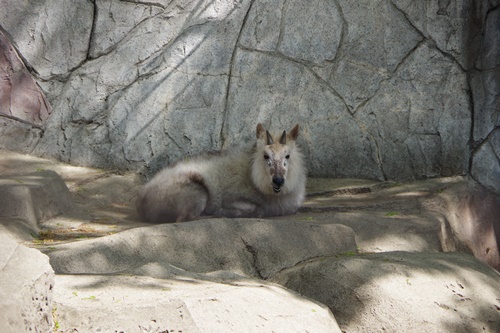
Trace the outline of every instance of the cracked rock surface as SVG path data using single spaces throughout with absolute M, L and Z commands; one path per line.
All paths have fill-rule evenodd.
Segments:
M 81 167 L 0 150 L 0 170 L 3 193 L 0 209 L 1 246 L 0 271 L 2 278 L 0 307 L 10 310 L 1 312 L 14 332 L 32 330 L 61 332 L 90 331 L 159 332 L 401 332 L 498 332 L 500 320 L 500 265 L 497 235 L 500 197 L 464 177 L 447 177 L 407 183 L 383 182 L 359 179 L 308 179 L 307 201 L 298 214 L 267 219 L 232 219 L 206 218 L 191 222 L 153 225 L 141 222 L 134 211 L 134 198 L 143 178 L 130 173 Z M 30 203 L 38 214 L 23 214 L 29 209 L 15 210 L 16 200 Z
M 13 95 L 2 89 L 1 134 L 12 139 L 2 141 L 2 147 L 33 154 L 53 157 L 73 164 L 139 171 L 151 176 L 164 165 L 188 154 L 224 148 L 252 137 L 257 121 L 275 128 L 289 128 L 299 122 L 302 126 L 301 144 L 309 158 L 306 165 L 312 176 L 404 180 L 470 174 L 488 188 L 499 191 L 500 154 L 497 147 L 499 124 L 499 6 L 495 1 L 467 0 L 447 1 L 371 0 L 353 1 L 240 0 L 236 1 L 180 0 L 137 1 L 105 0 L 54 3 L 50 1 L 27 1 L 1 0 L 0 26 L 24 65 L 42 91 L 33 103 L 42 105 L 27 110 L 15 103 L 16 91 L 24 89 L 12 75 Z M 42 119 L 32 122 L 38 112 Z

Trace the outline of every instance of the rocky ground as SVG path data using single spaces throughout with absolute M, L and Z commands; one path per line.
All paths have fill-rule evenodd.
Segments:
M 499 211 L 498 198 L 461 177 L 439 178 L 409 183 L 379 182 L 355 179 L 309 179 L 307 202 L 297 215 L 268 219 L 204 219 L 187 223 L 152 225 L 138 220 L 133 203 L 136 191 L 143 181 L 139 175 L 65 165 L 61 163 L 0 150 L 0 279 L 0 319 L 7 332 L 216 332 L 500 332 L 500 275 L 493 267 L 499 268 L 497 236 Z

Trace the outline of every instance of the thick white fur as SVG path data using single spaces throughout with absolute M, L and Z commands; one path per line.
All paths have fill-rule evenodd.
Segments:
M 263 128 L 259 123 L 257 130 L 257 143 L 241 148 L 236 148 L 221 152 L 188 158 L 162 170 L 146 184 L 139 194 L 137 205 L 137 209 L 142 218 L 148 221 L 157 223 L 192 220 L 202 215 L 210 215 L 232 217 L 259 217 L 292 214 L 296 212 L 303 202 L 305 194 L 306 173 L 303 161 L 303 156 L 295 142 L 298 132 L 298 124 L 286 137 L 286 143 L 282 144 L 285 134 L 273 136 L 270 143 Z M 273 189 L 273 178 L 277 173 L 285 180 L 278 193 Z

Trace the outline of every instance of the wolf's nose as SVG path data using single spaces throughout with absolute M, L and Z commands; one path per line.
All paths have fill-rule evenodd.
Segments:
M 272 180 L 274 184 L 278 186 L 282 186 L 284 183 L 284 178 L 280 176 L 274 176 Z

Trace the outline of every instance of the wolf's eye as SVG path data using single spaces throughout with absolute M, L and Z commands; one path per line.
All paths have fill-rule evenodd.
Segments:
M 288 159 L 290 158 L 290 155 L 286 155 L 285 158 Z
M 269 155 L 265 154 L 264 157 L 265 160 L 268 160 L 270 158 Z

